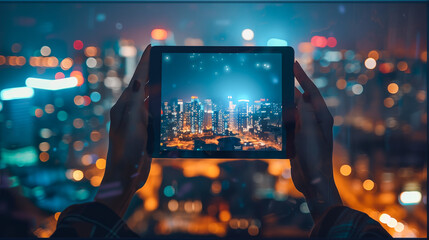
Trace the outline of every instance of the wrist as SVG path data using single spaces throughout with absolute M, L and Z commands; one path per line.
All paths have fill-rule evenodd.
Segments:
M 326 184 L 323 187 L 314 189 L 311 193 L 305 195 L 308 207 L 315 223 L 319 221 L 322 216 L 331 208 L 335 206 L 342 206 L 343 204 L 341 198 L 337 189 L 334 183 L 330 184 Z
M 119 217 L 123 217 L 127 208 L 132 197 L 132 194 L 128 193 L 126 189 L 122 185 L 120 181 L 104 182 L 100 186 L 94 199 L 95 202 L 101 203 L 113 210 Z

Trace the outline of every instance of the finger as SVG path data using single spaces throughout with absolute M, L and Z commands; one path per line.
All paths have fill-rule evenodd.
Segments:
M 304 99 L 307 99 L 306 95 L 313 106 L 316 117 L 321 124 L 324 133 L 326 138 L 329 139 L 332 135 L 332 131 L 333 119 L 324 101 L 324 100 L 319 91 L 312 81 L 311 81 L 297 61 L 296 61 L 294 65 L 294 73 L 296 78 L 304 90 Z
M 114 128 L 119 127 L 122 121 L 123 123 L 122 119 L 125 115 L 131 104 L 131 99 L 132 93 L 130 88 L 126 88 L 121 95 L 117 101 L 111 109 L 110 113 L 111 121 L 111 126 Z
M 294 97 L 294 101 L 296 106 L 297 106 L 297 104 L 300 98 L 302 98 L 302 94 L 295 86 L 294 88 L 294 95 L 295 93 Z
M 150 53 L 151 45 L 149 44 L 146 48 L 141 58 L 134 74 L 130 82 L 129 86 L 131 86 L 135 92 L 139 90 L 142 85 L 145 86 L 148 80 L 149 67 Z

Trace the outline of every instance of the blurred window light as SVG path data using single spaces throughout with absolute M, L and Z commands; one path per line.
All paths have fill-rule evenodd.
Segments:
M 55 110 L 54 106 L 52 104 L 49 104 L 45 105 L 45 112 L 49 114 L 53 113 Z
M 136 47 L 132 46 L 121 46 L 119 51 L 119 55 L 123 57 L 135 57 L 137 53 L 137 51 Z
M 369 179 L 368 179 L 364 181 L 363 184 L 363 188 L 368 191 L 370 191 L 374 188 L 374 184 L 375 185 L 373 181 Z
M 39 150 L 43 152 L 49 151 L 50 147 L 50 144 L 47 142 L 41 142 L 39 145 Z
M 203 46 L 204 44 L 203 40 L 199 38 L 186 38 L 184 42 L 185 46 Z
M 394 228 L 396 232 L 402 232 L 403 231 L 405 227 L 403 223 L 399 222 L 398 222 L 396 226 Z
M 70 69 L 73 65 L 73 60 L 70 58 L 66 58 L 62 60 L 60 64 L 60 66 L 62 70 L 66 70 Z M 37 66 L 37 64 L 34 65 Z
M 341 60 L 342 59 L 342 55 L 340 51 L 330 51 L 326 52 L 323 58 L 328 61 L 331 62 L 337 62 Z
M 405 191 L 401 193 L 399 197 L 399 201 L 401 205 L 414 205 L 418 204 L 421 200 L 422 198 L 422 194 L 418 191 Z
M 387 88 L 388 92 L 392 94 L 396 94 L 399 90 L 399 86 L 395 83 L 390 83 Z
M 106 160 L 103 158 L 99 158 L 96 162 L 96 166 L 97 168 L 103 170 L 101 169 L 105 169 L 106 165 Z
M 327 41 L 326 37 L 320 36 L 313 36 L 311 39 L 311 44 L 316 47 L 322 48 L 326 47 L 328 42 Z
M 287 46 L 287 41 L 282 39 L 276 38 L 272 38 L 267 41 L 267 46 Z
M 167 186 L 165 187 L 163 193 L 164 191 L 164 195 L 168 197 L 172 197 L 175 193 L 175 191 L 174 187 L 169 185 L 170 186 Z
M 173 199 L 168 202 L 168 206 L 169 210 L 173 212 L 178 210 L 179 206 L 179 203 L 177 202 L 178 201 Z
M 33 78 L 31 77 L 26 79 L 26 86 L 28 87 L 47 90 L 60 90 L 75 87 L 78 85 L 78 80 L 76 77 L 72 77 L 60 79 L 52 80 L 37 78 Z
M 17 53 L 21 51 L 22 47 L 21 44 L 17 43 L 14 43 L 11 48 L 11 49 L 13 53 Z
M 355 95 L 359 95 L 362 94 L 363 90 L 363 86 L 360 84 L 356 84 L 352 86 L 352 91 Z
M 369 69 L 370 69 L 370 70 L 375 68 L 377 64 L 375 59 L 373 58 L 367 58 L 364 63 L 366 68 Z
M 37 150 L 32 146 L 27 146 L 29 147 L 20 148 L 12 150 L 11 150 L 4 148 L 1 149 L 1 154 L 2 164 L 10 165 L 14 165 L 19 167 L 28 166 L 34 165 L 37 162 L 38 158 Z
M 150 197 L 146 199 L 144 203 L 144 208 L 148 211 L 152 211 L 158 208 L 158 200 L 154 197 Z
M 329 37 L 327 40 L 327 46 L 332 48 L 336 46 L 337 44 L 337 39 L 334 37 Z
M 101 22 L 105 21 L 106 19 L 106 15 L 103 13 L 98 13 L 96 16 L 96 21 Z
M 64 73 L 60 72 L 57 72 L 55 75 L 55 79 L 60 79 L 65 78 L 65 77 Z
M 220 211 L 219 215 L 219 219 L 223 222 L 228 222 L 231 218 L 231 213 L 227 210 L 223 210 L 221 211 Z
M 1 100 L 4 101 L 12 100 L 29 98 L 33 97 L 34 93 L 34 90 L 30 87 L 17 87 L 19 88 L 15 88 L 3 89 L 1 92 Z
M 46 152 L 41 152 L 39 155 L 39 157 L 40 161 L 45 162 L 49 160 L 49 154 Z
M 249 29 L 244 29 L 241 34 L 242 38 L 247 41 L 249 41 L 253 40 L 254 36 L 254 34 L 253 30 Z
M 408 68 L 408 64 L 404 61 L 400 61 L 397 65 L 398 70 L 402 71 L 406 71 Z
M 0 55 L 0 65 L 2 65 L 6 63 L 6 57 L 2 55 Z
M 372 58 L 376 60 L 380 59 L 379 58 L 379 53 L 375 50 L 373 50 L 368 53 L 368 58 Z
M 385 223 L 387 223 L 390 218 L 391 218 L 389 214 L 384 213 L 382 214 L 381 214 L 379 218 L 380 222 Z
M 394 65 L 391 63 L 382 63 L 379 67 L 380 72 L 381 72 L 385 74 L 387 74 L 393 72 L 394 68 Z
M 68 117 L 68 116 L 67 112 L 63 111 L 59 111 L 57 114 L 57 117 L 59 121 L 66 121 Z
M 391 228 L 392 228 L 396 227 L 398 222 L 397 221 L 395 218 L 391 217 L 387 222 L 387 225 Z
M 53 134 L 51 130 L 47 128 L 42 128 L 40 131 L 40 135 L 41 137 L 47 139 L 45 138 L 50 138 L 52 135 Z
M 420 58 L 423 62 L 427 62 L 427 51 L 425 51 L 421 53 Z
M 309 42 L 301 42 L 298 46 L 298 50 L 303 53 L 310 53 L 314 51 L 314 49 L 313 45 Z
M 91 57 L 86 60 L 86 64 L 88 67 L 89 68 L 95 68 L 97 65 L 97 60 L 95 58 Z
M 80 170 L 74 170 L 72 174 L 73 180 L 75 181 L 79 181 L 83 179 L 84 175 L 82 171 Z
M 51 53 L 51 48 L 47 46 L 43 46 L 40 51 L 41 55 L 47 57 L 45 56 L 49 56 Z
M 338 89 L 342 90 L 346 88 L 347 86 L 347 81 L 345 79 L 341 78 L 338 80 L 337 79 L 336 85 Z
M 90 95 L 90 97 L 93 102 L 96 102 L 100 101 L 101 97 L 101 94 L 97 92 L 92 92 Z
M 151 33 L 151 35 L 152 39 L 160 41 L 165 40 L 167 39 L 167 35 L 168 35 L 167 31 L 164 29 L 156 28 L 158 29 L 153 29 Z
M 89 47 L 85 48 L 84 53 L 87 57 L 93 57 L 98 55 L 99 51 L 99 49 L 97 47 L 93 46 L 87 46 Z
M 389 97 L 385 99 L 384 100 L 384 105 L 386 108 L 390 108 L 394 106 L 395 102 L 393 98 Z
M 100 185 L 102 181 L 102 177 L 98 176 L 93 176 L 90 180 L 91 185 L 95 187 L 101 186 Z
M 73 44 L 73 48 L 76 50 L 80 50 L 82 49 L 84 45 L 82 41 L 80 40 L 75 40 Z
M 351 174 L 352 170 L 351 166 L 346 164 L 344 166 L 343 164 L 340 168 L 340 173 L 344 176 L 349 176 Z
M 81 86 L 84 82 L 84 78 L 83 77 L 82 72 L 78 71 L 73 71 L 70 73 L 70 77 L 75 77 L 77 80 L 77 86 Z

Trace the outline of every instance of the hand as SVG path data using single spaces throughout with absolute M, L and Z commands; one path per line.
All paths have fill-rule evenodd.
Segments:
M 333 119 L 325 103 L 323 98 L 317 88 L 302 69 L 298 62 L 294 63 L 294 74 L 304 91 L 303 95 L 296 87 L 295 90 L 295 100 L 297 107 L 297 111 L 295 115 L 296 126 L 295 139 L 296 158 L 291 159 L 291 163 L 292 179 L 297 189 L 304 194 L 311 213 L 315 223 L 329 207 L 337 205 L 343 205 L 334 181 L 332 163 L 333 141 L 332 129 L 333 125 Z
M 150 170 L 151 158 L 146 152 L 147 140 L 147 135 L 148 115 L 145 103 L 146 98 L 145 89 L 149 76 L 149 59 L 151 46 L 149 45 L 145 50 L 132 79 L 129 85 L 124 91 L 110 112 L 111 122 L 109 136 L 109 147 L 105 174 L 94 201 L 100 202 L 111 208 L 122 218 L 134 194 L 146 181 Z

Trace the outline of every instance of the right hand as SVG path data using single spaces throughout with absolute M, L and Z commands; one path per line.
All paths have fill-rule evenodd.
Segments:
M 149 156 L 146 149 L 148 138 L 147 128 L 148 124 L 148 112 L 146 108 L 146 85 L 149 79 L 149 63 L 151 46 L 149 45 L 145 50 L 129 85 L 112 108 L 110 112 L 111 120 L 109 136 L 109 146 L 105 174 L 103 180 L 95 197 L 95 201 L 102 203 L 112 209 L 122 218 L 134 194 L 146 181 L 149 174 L 151 163 L 151 156 Z
M 309 78 L 301 67 L 297 61 L 294 66 L 294 74 L 304 91 L 303 95 L 296 87 L 295 90 L 295 99 L 297 110 L 295 117 L 296 124 L 295 139 L 295 144 L 296 156 L 291 162 L 292 179 L 297 189 L 304 194 L 311 213 L 315 223 L 321 217 L 326 210 L 332 206 L 339 205 L 343 205 L 335 184 L 333 174 L 332 158 L 333 146 L 333 137 L 332 133 L 333 119 L 325 103 L 323 98 L 315 85 Z

